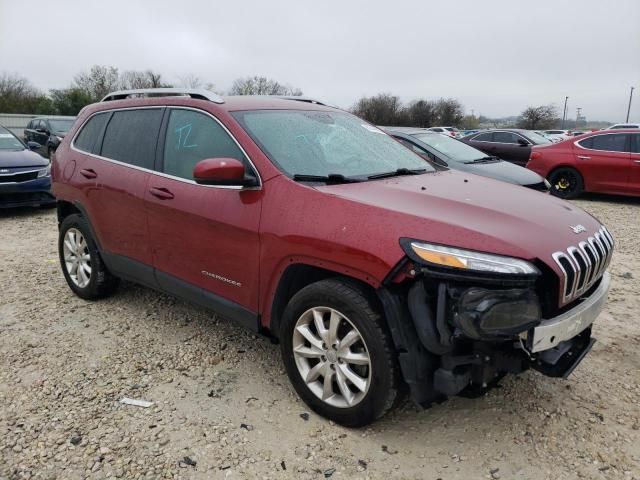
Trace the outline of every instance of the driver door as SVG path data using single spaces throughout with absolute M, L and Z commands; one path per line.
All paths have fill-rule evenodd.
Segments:
M 150 239 L 156 278 L 162 289 L 213 308 L 223 315 L 230 317 L 252 328 L 258 309 L 259 233 L 262 193 L 260 189 L 203 185 L 195 183 L 193 179 L 193 168 L 200 160 L 218 157 L 231 157 L 244 162 L 248 174 L 257 174 L 239 145 L 217 119 L 205 112 L 182 108 L 168 108 L 159 147 L 159 173 L 151 173 L 145 198 L 147 204 Z

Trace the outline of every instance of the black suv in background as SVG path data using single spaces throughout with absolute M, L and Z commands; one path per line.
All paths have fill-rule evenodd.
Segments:
M 75 121 L 75 117 L 70 117 L 41 117 L 31 120 L 24 131 L 24 139 L 25 143 L 32 142 L 37 142 L 40 146 L 37 152 L 50 159 L 52 154 L 58 146 Z

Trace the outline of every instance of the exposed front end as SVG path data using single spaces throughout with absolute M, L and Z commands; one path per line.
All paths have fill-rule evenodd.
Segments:
M 0 208 L 8 208 L 32 206 L 43 206 L 55 204 L 55 198 L 51 192 L 51 183 L 50 166 L 44 166 L 42 167 L 23 167 L 3 168 L 0 174 Z

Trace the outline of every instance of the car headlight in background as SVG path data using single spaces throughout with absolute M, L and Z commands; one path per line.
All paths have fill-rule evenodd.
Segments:
M 50 164 L 45 168 L 43 169 L 38 171 L 38 173 L 37 178 L 41 178 L 48 177 L 51 175 L 51 164 Z
M 61 142 L 62 141 L 64 137 L 56 136 L 54 137 L 59 141 L 57 142 Z
M 415 260 L 425 263 L 438 266 L 478 272 L 525 275 L 540 274 L 539 270 L 531 263 L 521 259 L 467 250 L 416 241 L 408 240 L 401 242 L 407 254 Z

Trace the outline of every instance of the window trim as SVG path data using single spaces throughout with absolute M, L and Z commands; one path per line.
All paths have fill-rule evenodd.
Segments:
M 626 151 L 606 150 L 602 150 L 583 146 L 578 143 L 588 139 L 606 135 L 633 135 L 633 133 L 625 132 L 612 132 L 602 133 L 598 132 L 598 133 L 585 138 L 582 138 L 574 142 L 574 145 L 583 150 L 591 151 L 612 153 L 623 154 L 627 154 L 634 153 L 630 151 L 631 149 L 631 138 L 626 138 L 625 145 Z
M 77 129 L 70 144 L 70 148 L 78 153 L 126 167 L 160 176 L 205 188 L 213 188 L 227 190 L 261 190 L 263 185 L 259 171 L 250 157 L 245 150 L 225 125 L 212 114 L 204 110 L 196 108 L 183 106 L 160 105 L 156 106 L 147 106 L 118 108 L 99 110 L 94 112 L 84 120 L 80 127 Z M 247 187 L 232 185 L 207 185 L 199 184 L 193 180 L 186 179 L 168 174 L 154 169 L 149 169 L 119 161 L 81 150 L 75 146 L 75 142 L 79 133 L 80 133 L 88 121 L 94 116 L 101 113 L 113 113 L 119 111 L 149 109 L 168 109 L 170 108 L 178 108 L 187 110 L 191 110 L 208 115 L 221 126 L 244 154 L 255 173 L 258 182 L 258 186 Z M 160 129 L 158 140 L 165 140 L 162 136 L 164 119 L 163 117 Z M 100 136 L 103 141 L 104 133 L 108 122 L 103 129 Z M 156 166 L 155 158 L 154 160 L 154 166 Z M 103 149 L 101 144 L 100 151 Z

